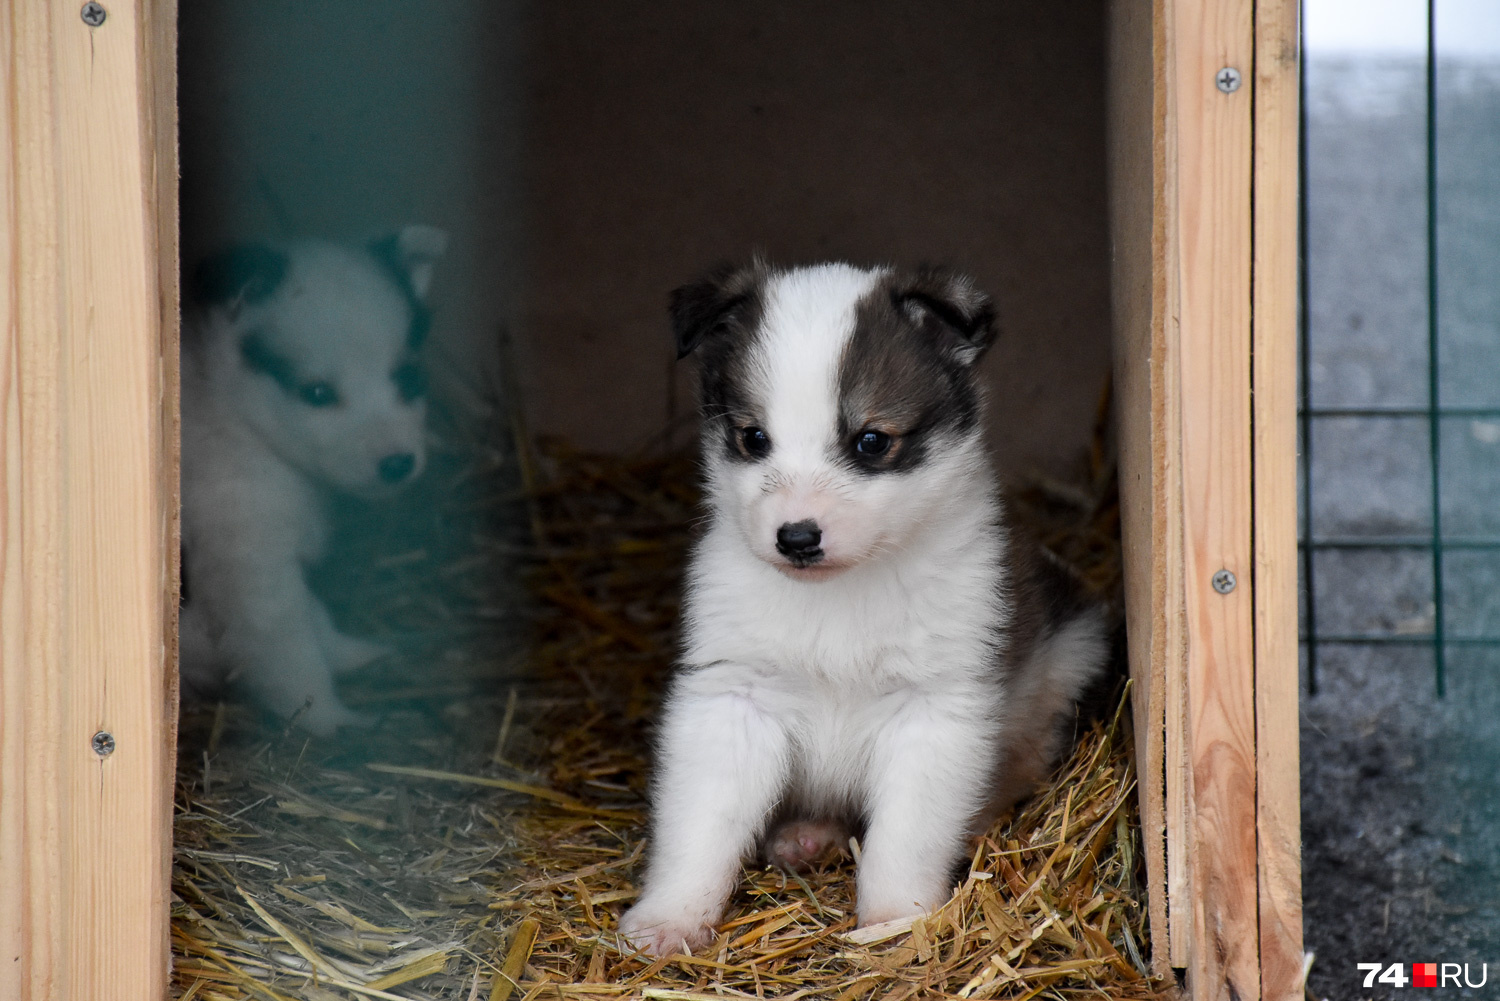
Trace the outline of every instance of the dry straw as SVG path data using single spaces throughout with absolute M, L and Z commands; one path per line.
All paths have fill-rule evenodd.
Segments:
M 614 931 L 634 895 L 642 857 L 649 723 L 671 655 L 682 554 L 697 514 L 692 461 L 680 457 L 618 460 L 578 455 L 556 445 L 523 461 L 524 490 L 504 480 L 505 455 L 457 463 L 423 501 L 450 545 L 413 544 L 353 587 L 364 630 L 432 640 L 343 690 L 351 702 L 384 717 L 369 733 L 332 742 L 310 742 L 290 729 L 271 730 L 222 705 L 184 714 L 173 906 L 176 997 L 198 999 L 418 999 L 651 998 L 681 1001 L 732 998 L 1156 998 L 1169 989 L 1149 979 L 1130 738 L 1123 703 L 1087 730 L 1053 782 L 974 846 L 971 869 L 946 907 L 920 920 L 855 930 L 850 857 L 833 858 L 804 877 L 750 868 L 713 945 L 698 955 L 651 960 L 631 953 Z M 1114 593 L 1119 575 L 1110 471 L 1101 451 L 1081 489 L 1034 480 L 1013 510 L 1103 593 Z M 528 566 L 530 603 L 493 588 L 492 577 Z M 486 514 L 507 505 L 536 536 L 523 544 Z

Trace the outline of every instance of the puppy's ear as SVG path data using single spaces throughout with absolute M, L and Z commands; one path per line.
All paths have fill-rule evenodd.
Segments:
M 763 278 L 763 267 L 757 263 L 747 266 L 721 265 L 699 279 L 675 289 L 671 294 L 669 312 L 679 360 L 687 356 L 706 338 L 724 329 L 737 319 L 742 319 L 753 301 Z
M 973 365 L 990 346 L 996 336 L 994 307 L 990 297 L 978 289 L 967 276 L 943 268 L 927 267 L 894 285 L 892 296 L 896 308 L 928 332 L 940 346 L 963 365 Z
M 418 300 L 425 300 L 431 285 L 435 263 L 446 251 L 449 237 L 444 230 L 427 225 L 413 224 L 370 242 L 370 252 L 384 265 L 404 280 Z
M 289 264 L 287 254 L 261 244 L 247 244 L 230 248 L 201 261 L 195 270 L 190 287 L 192 299 L 202 306 L 220 306 L 235 311 L 242 305 L 260 303 L 270 298 L 285 279 Z

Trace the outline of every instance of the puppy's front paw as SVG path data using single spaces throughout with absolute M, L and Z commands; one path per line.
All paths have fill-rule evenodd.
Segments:
M 389 656 L 395 651 L 387 645 L 341 633 L 337 633 L 325 639 L 325 650 L 334 673 L 340 675 L 349 674 L 371 663 Z
M 857 886 L 857 910 L 859 927 L 864 927 L 933 912 L 942 907 L 952 897 L 953 885 L 945 876 L 946 870 L 914 871 L 919 867 L 913 866 L 895 870 L 886 869 L 883 875 L 870 871 L 871 857 L 867 852 Z
M 295 724 L 314 736 L 325 738 L 332 736 L 342 727 L 369 728 L 377 722 L 376 717 L 350 709 L 340 702 L 325 700 L 320 703 L 315 701 L 300 714 L 295 716 Z
M 862 906 L 858 908 L 858 927 L 863 928 L 905 918 L 910 918 L 929 913 L 934 909 L 913 904 L 908 906 L 897 906 L 889 905 L 866 908 Z
M 782 825 L 767 839 L 764 851 L 767 862 L 788 871 L 802 871 L 810 868 L 844 840 L 845 828 L 834 821 L 820 820 L 798 820 Z
M 657 903 L 647 898 L 630 909 L 621 919 L 619 930 L 632 946 L 654 957 L 676 954 L 690 954 L 707 946 L 714 941 L 717 916 Z
M 858 889 L 857 915 L 859 928 L 938 911 L 950 898 L 953 890 L 944 882 L 934 880 L 923 886 L 910 883 L 886 886 L 870 886 L 868 881 L 861 882 Z

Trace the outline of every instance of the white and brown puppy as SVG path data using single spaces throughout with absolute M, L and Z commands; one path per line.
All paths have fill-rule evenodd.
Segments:
M 936 270 L 914 272 L 829 264 L 786 270 L 757 266 L 722 270 L 675 292 L 671 311 L 681 354 L 700 353 L 704 462 L 711 521 L 691 560 L 686 589 L 684 650 L 661 718 L 649 863 L 639 900 L 620 925 L 634 945 L 658 955 L 709 944 L 746 858 L 760 844 L 773 862 L 798 866 L 853 830 L 864 835 L 857 877 L 858 916 L 862 926 L 930 910 L 947 900 L 972 836 L 1044 777 L 1065 745 L 1080 693 L 1102 672 L 1108 653 L 1104 612 L 1060 565 L 1010 538 L 982 433 L 982 396 L 973 367 L 993 339 L 992 304 L 963 277 Z
M 420 474 L 424 465 L 425 381 L 418 352 L 430 321 L 424 299 L 447 236 L 431 227 L 411 226 L 362 248 L 317 242 L 242 246 L 205 261 L 197 272 L 191 309 L 184 318 L 182 361 L 182 529 L 186 593 L 181 618 L 181 659 L 184 682 L 201 691 L 235 678 L 268 708 L 318 734 L 365 720 L 337 699 L 334 675 L 358 668 L 386 652 L 376 644 L 341 633 L 305 580 L 305 567 L 323 558 L 328 529 L 324 507 L 330 490 L 376 499 L 391 494 Z

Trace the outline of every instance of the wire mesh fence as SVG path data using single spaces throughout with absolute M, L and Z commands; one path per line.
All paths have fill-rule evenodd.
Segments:
M 1328 96 L 1309 93 L 1307 58 L 1302 63 L 1300 259 L 1300 554 L 1302 562 L 1302 635 L 1308 692 L 1317 694 L 1320 650 L 1329 645 L 1426 647 L 1431 651 L 1436 694 L 1446 694 L 1450 654 L 1457 648 L 1500 647 L 1500 621 L 1484 593 L 1500 574 L 1500 506 L 1487 491 L 1500 472 L 1493 450 L 1500 441 L 1500 383 L 1493 359 L 1500 354 L 1500 327 L 1484 296 L 1474 295 L 1476 281 L 1500 282 L 1487 240 L 1497 228 L 1466 178 L 1473 167 L 1472 133 L 1500 130 L 1465 120 L 1472 110 L 1444 97 L 1465 85 L 1464 70 L 1441 60 L 1437 0 L 1427 0 L 1425 57 L 1417 77 L 1412 66 L 1389 71 L 1383 81 L 1355 66 L 1322 86 L 1345 90 L 1334 101 L 1371 103 L 1383 89 L 1406 88 L 1394 101 L 1380 141 L 1361 153 L 1385 161 L 1371 170 L 1384 176 L 1361 192 L 1381 199 L 1341 211 L 1339 231 L 1320 239 L 1308 198 L 1343 198 L 1332 163 L 1308 163 L 1319 147 L 1308 131 L 1310 104 Z M 1321 272 L 1363 293 L 1341 293 L 1344 313 L 1314 303 Z M 1332 253 L 1363 260 L 1367 273 L 1351 275 L 1319 265 Z M 1395 609 L 1393 597 L 1416 595 L 1424 607 Z

